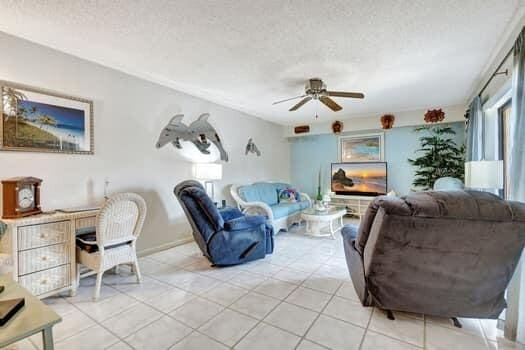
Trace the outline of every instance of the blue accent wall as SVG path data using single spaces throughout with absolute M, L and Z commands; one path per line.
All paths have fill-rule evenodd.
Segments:
M 419 147 L 419 138 L 423 134 L 414 132 L 414 127 L 399 127 L 388 130 L 372 130 L 343 133 L 339 135 L 327 134 L 290 138 L 291 148 L 291 183 L 302 191 L 314 196 L 317 192 L 317 182 L 319 170 L 321 169 L 322 181 L 322 194 L 330 190 L 330 171 L 331 163 L 339 162 L 338 140 L 340 136 L 346 136 L 380 132 L 384 131 L 384 154 L 388 167 L 388 191 L 393 190 L 402 196 L 411 192 L 413 177 L 413 169 L 406 159 L 415 157 L 415 152 Z M 456 131 L 455 140 L 458 145 L 464 143 L 464 123 L 460 122 L 448 124 Z

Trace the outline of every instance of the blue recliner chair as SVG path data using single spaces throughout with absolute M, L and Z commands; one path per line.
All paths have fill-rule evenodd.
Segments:
M 208 258 L 213 265 L 220 266 L 234 265 L 262 258 L 273 252 L 273 229 L 264 216 L 245 216 L 236 208 L 227 208 L 223 210 L 218 210 L 200 183 L 191 179 L 180 183 L 176 186 L 174 192 L 182 207 L 193 229 L 193 236 L 204 255 Z

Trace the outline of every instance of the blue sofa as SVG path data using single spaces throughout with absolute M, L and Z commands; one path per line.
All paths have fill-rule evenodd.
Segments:
M 275 182 L 258 182 L 253 184 L 243 185 L 232 185 L 230 191 L 238 206 L 246 215 L 262 215 L 266 216 L 273 227 L 276 234 L 282 229 L 287 230 L 292 224 L 300 221 L 300 214 L 302 210 L 311 207 L 311 198 L 305 193 L 299 193 L 299 201 L 294 203 L 280 203 L 278 196 L 279 191 L 288 188 L 293 188 L 295 187 L 287 183 Z
M 220 266 L 234 265 L 262 258 L 273 252 L 274 243 L 273 238 L 273 229 L 264 216 L 245 216 L 236 208 L 227 208 L 219 211 L 200 183 L 192 180 L 182 182 L 176 186 L 174 192 L 182 207 L 192 227 L 194 239 L 203 253 L 213 265 Z

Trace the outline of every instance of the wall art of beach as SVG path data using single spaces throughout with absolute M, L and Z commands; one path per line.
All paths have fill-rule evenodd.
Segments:
M 343 140 L 343 153 L 344 161 L 371 161 L 380 159 L 380 141 L 379 137 L 357 137 Z
M 17 111 L 16 116 L 8 116 L 4 114 L 3 118 L 4 132 L 4 144 L 9 147 L 43 148 L 44 149 L 68 151 L 82 151 L 85 147 L 86 128 L 85 111 L 68 107 L 57 106 L 29 100 L 19 100 L 17 106 Z

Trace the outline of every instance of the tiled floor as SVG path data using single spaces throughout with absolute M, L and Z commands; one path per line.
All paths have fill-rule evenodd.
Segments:
M 495 321 L 463 320 L 463 329 L 454 328 L 448 320 L 409 314 L 398 314 L 395 321 L 388 320 L 382 311 L 372 308 L 364 308 L 358 301 L 348 274 L 340 234 L 336 240 L 311 238 L 303 235 L 304 227 L 297 227 L 290 232 L 277 235 L 275 253 L 263 260 L 228 268 L 211 268 L 194 243 L 184 245 L 143 258 L 140 263 L 145 279 L 139 286 L 124 268 L 119 275 L 108 273 L 105 277 L 100 301 L 91 301 L 94 280 L 90 278 L 82 280 L 78 295 L 74 297 L 55 297 L 44 300 L 64 318 L 55 328 L 56 349 L 160 349 L 248 349 L 252 350 L 265 349 L 279 350 L 352 349 L 462 349 L 519 349 L 524 350 L 525 346 L 505 341 L 495 326 Z M 19 349 L 41 348 L 40 337 L 34 337 L 17 345 Z

